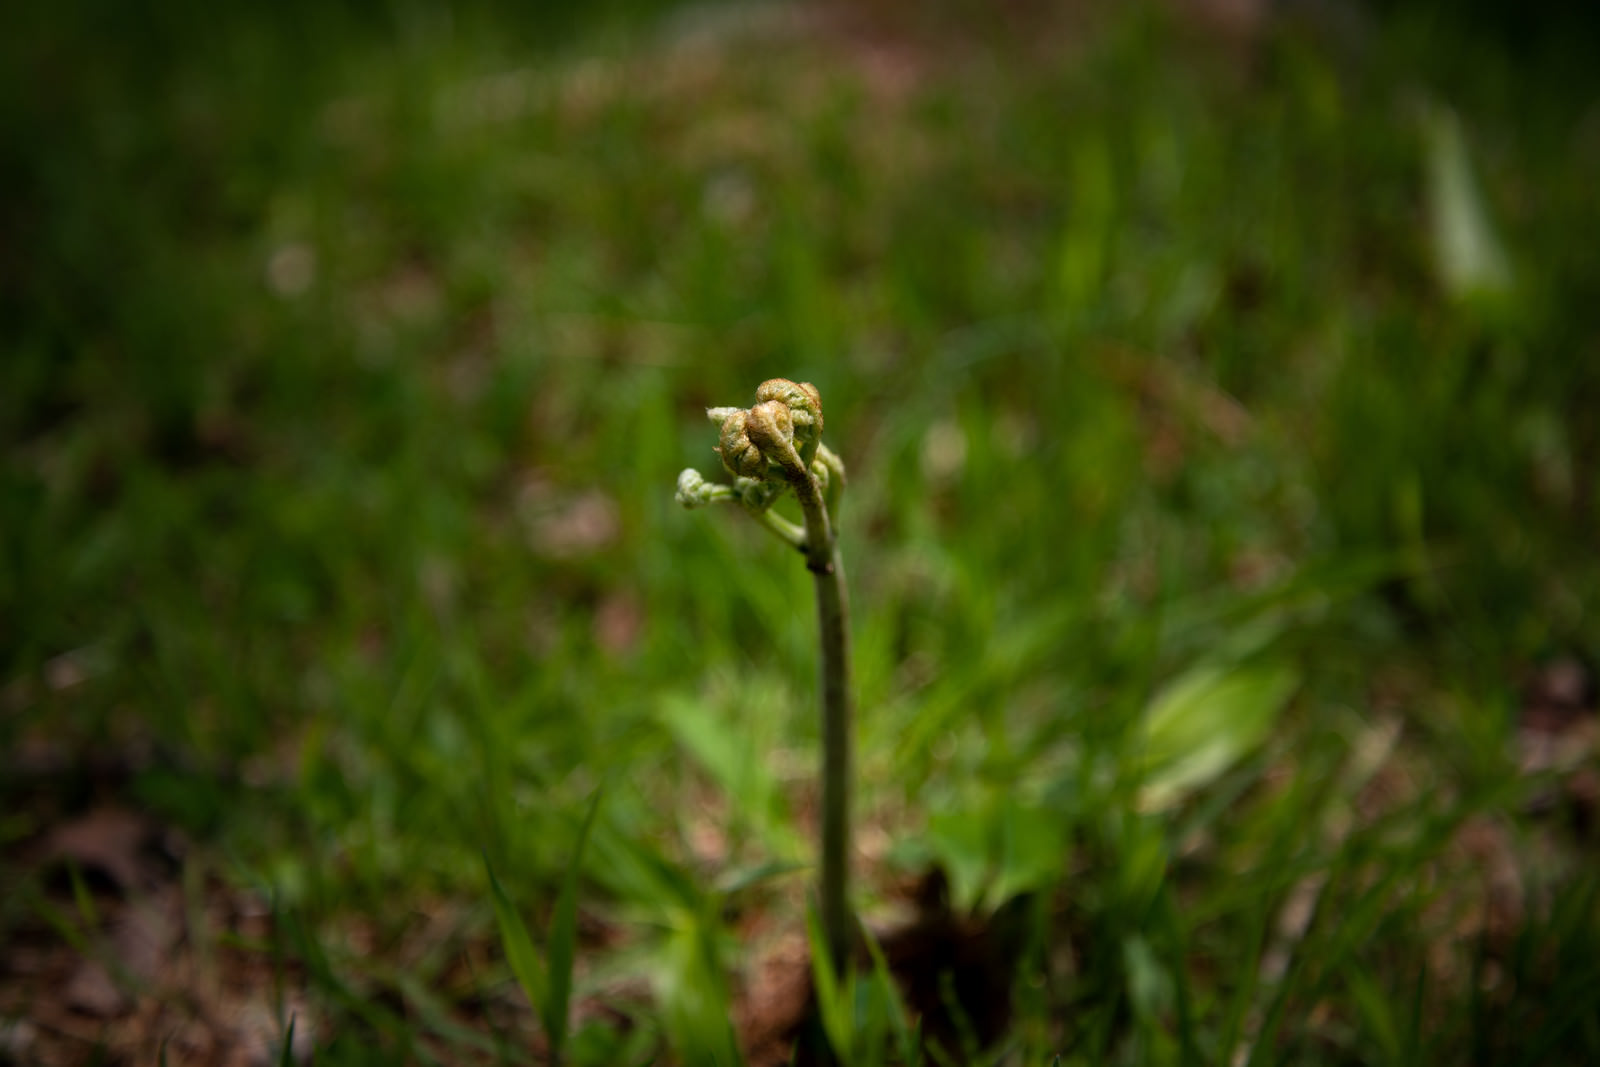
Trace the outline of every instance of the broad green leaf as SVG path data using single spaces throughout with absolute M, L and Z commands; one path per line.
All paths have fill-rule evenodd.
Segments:
M 1066 824 L 1058 811 L 1037 805 L 1019 802 L 1013 794 L 1007 794 L 997 808 L 999 857 L 987 898 L 989 907 L 998 908 L 1014 896 L 1050 885 L 1063 868 L 1067 851 Z
M 1275 719 L 1299 683 L 1296 672 L 1285 664 L 1262 664 L 1231 668 L 1203 665 L 1183 675 L 1156 696 L 1147 714 L 1143 736 L 1143 779 L 1139 806 L 1146 811 L 1169 808 L 1216 778 L 1266 738 Z
M 555 909 L 548 943 L 548 982 L 545 999 L 541 1003 L 541 1012 L 550 1045 L 552 1059 L 559 1060 L 565 1042 L 576 945 L 577 915 L 577 890 L 582 858 L 601 800 L 601 790 L 596 790 L 582 825 L 577 843 L 567 868 Z
M 537 1008 L 546 1002 L 546 978 L 533 942 L 522 918 L 499 882 L 485 853 L 484 862 L 491 888 L 495 913 L 508 963 L 531 1004 Z
M 976 904 L 981 897 L 992 868 L 990 821 L 981 799 L 974 798 L 978 802 L 930 814 L 927 834 L 933 851 L 948 876 L 952 898 L 959 907 L 968 908 Z
M 1015 895 L 1047 885 L 1060 871 L 1066 854 L 1065 823 L 1058 812 L 1005 793 L 964 797 L 960 806 L 931 814 L 927 837 L 933 853 L 949 876 L 953 900 L 959 908 L 996 908 Z

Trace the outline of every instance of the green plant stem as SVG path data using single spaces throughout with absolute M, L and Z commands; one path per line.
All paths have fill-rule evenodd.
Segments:
M 803 550 L 815 582 L 821 652 L 820 669 L 822 708 L 822 808 L 820 862 L 820 909 L 823 928 L 834 970 L 841 975 L 848 969 L 852 944 L 853 918 L 849 903 L 849 852 L 852 698 L 847 591 L 844 572 L 824 498 L 817 481 L 795 455 L 793 464 L 784 464 L 801 506 L 806 534 Z
M 847 591 L 842 563 L 835 548 L 828 572 L 813 571 L 817 595 L 819 632 L 821 640 L 822 736 L 822 805 L 820 889 L 822 919 L 834 968 L 841 976 L 848 967 L 852 945 L 853 918 L 849 903 L 850 792 L 853 718 L 849 648 Z

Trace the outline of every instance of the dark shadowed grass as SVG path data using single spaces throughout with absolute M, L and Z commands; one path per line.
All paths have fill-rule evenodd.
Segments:
M 591 793 L 607 790 L 584 855 L 570 1059 L 591 1064 L 728 1056 L 731 1002 L 776 932 L 798 932 L 815 796 L 810 579 L 757 530 L 677 509 L 675 472 L 712 463 L 702 409 L 777 374 L 816 381 L 852 480 L 842 515 L 858 623 L 863 904 L 882 912 L 902 878 L 937 859 L 958 907 L 987 915 L 1025 894 L 1016 1006 L 1001 1062 L 1589 1062 L 1599 1050 L 1591 809 L 1568 803 L 1571 765 L 1593 772 L 1592 746 L 1530 778 L 1517 761 L 1525 690 L 1552 661 L 1595 662 L 1596 269 L 1579 236 L 1596 231 L 1593 89 L 1547 40 L 1502 47 L 1483 26 L 1414 10 L 1348 24 L 1285 23 L 1239 43 L 1149 11 L 1088 18 L 729 7 L 662 15 L 616 6 L 586 29 L 502 10 L 310 9 L 292 17 L 134 20 L 87 6 L 25 20 L 6 48 L 0 412 L 0 698 L 9 879 L 28 889 L 0 914 L 10 937 L 59 920 L 93 925 L 21 859 L 52 825 L 93 804 L 135 805 L 190 835 L 194 895 L 250 892 L 271 905 L 265 933 L 237 945 L 307 994 L 296 1028 L 326 1062 L 527 1062 L 547 1047 L 499 949 L 483 855 L 543 946 Z M 1504 251 L 1508 275 L 1439 263 L 1432 229 L 1455 170 L 1425 131 L 1453 108 L 1479 195 L 1463 209 Z

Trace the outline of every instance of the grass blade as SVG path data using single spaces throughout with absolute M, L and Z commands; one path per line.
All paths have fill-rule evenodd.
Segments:
M 499 882 L 485 852 L 484 863 L 491 888 L 495 913 L 507 961 L 531 1004 L 537 1008 L 546 1002 L 546 978 L 537 953 L 525 923 Z
M 852 1037 L 855 1033 L 855 972 L 847 968 L 842 977 L 837 973 L 817 906 L 813 903 L 807 907 L 807 929 L 812 951 L 812 975 L 824 1033 L 839 1062 L 847 1064 L 852 1061 Z
M 291 1014 L 281 1048 L 279 1060 L 279 1067 L 293 1067 L 295 1059 L 293 1051 L 296 1020 L 295 1015 Z
M 553 1060 L 558 1061 L 565 1041 L 576 944 L 577 920 L 577 890 L 582 858 L 601 800 L 601 790 L 597 789 L 591 801 L 563 881 L 553 917 L 548 946 L 548 983 L 545 996 L 540 1005 Z
M 919 1017 L 917 1030 L 911 1026 L 903 999 L 877 939 L 868 931 L 864 931 L 866 945 L 872 959 L 874 979 L 878 983 L 885 1005 L 900 1062 L 910 1067 L 920 1067 L 922 1058 Z

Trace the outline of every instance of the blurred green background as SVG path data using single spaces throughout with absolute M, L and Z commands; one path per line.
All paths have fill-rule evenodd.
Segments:
M 768 376 L 815 381 L 850 476 L 841 522 L 857 626 L 860 902 L 885 908 L 900 880 L 937 861 L 964 915 L 1028 894 L 1014 1017 L 1000 1062 L 1593 1062 L 1600 1052 L 1592 774 L 1600 425 L 1600 115 L 1593 18 L 1520 15 L 1509 5 L 591 4 L 296 3 L 236 9 L 69 2 L 14 11 L 0 40 L 0 734 L 6 942 L 95 927 L 29 851 L 57 825 L 99 805 L 133 808 L 185 835 L 186 900 L 251 893 L 272 916 L 258 938 L 191 922 L 184 945 L 274 961 L 320 1062 L 527 1062 L 543 1046 L 498 948 L 484 856 L 541 940 L 589 796 L 606 791 L 582 868 L 575 1056 L 582 1062 L 711 1062 L 762 936 L 799 927 L 816 791 L 811 582 L 797 561 L 735 512 L 684 513 L 671 498 L 679 469 L 717 470 L 703 406 L 741 403 Z M 12 965 L 0 1012 L 26 1020 L 36 1001 Z

